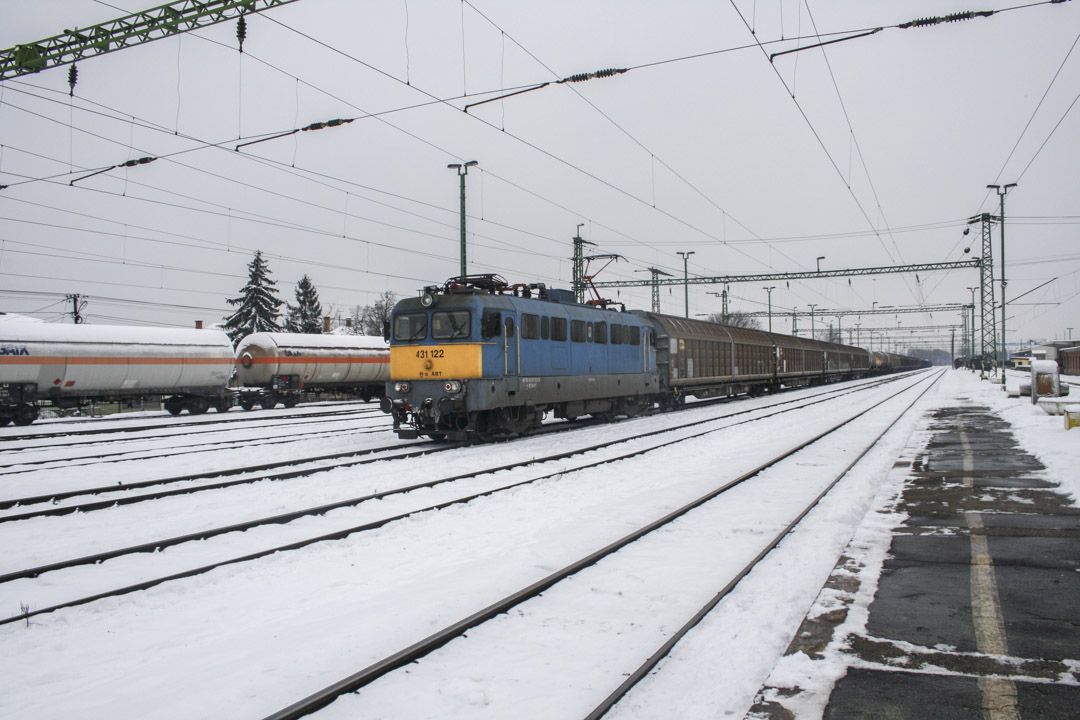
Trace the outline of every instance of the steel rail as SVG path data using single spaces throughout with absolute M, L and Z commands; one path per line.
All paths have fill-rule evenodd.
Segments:
M 296 720 L 328 705 L 341 695 L 354 691 L 395 670 L 413 663 L 475 627 L 541 594 L 563 580 L 596 563 L 630 544 L 659 529 L 832 433 L 899 395 L 910 390 L 909 386 L 864 410 L 805 441 L 683 506 L 532 584 L 331 685 L 326 687 L 283 709 L 268 716 L 263 720 Z M 662 447 L 692 438 L 683 438 L 660 446 Z
M 795 408 L 790 408 L 668 441 L 655 446 L 590 463 L 574 468 L 562 468 L 552 473 L 480 492 L 409 512 L 243 556 L 141 583 L 48 607 L 0 620 L 0 625 L 25 620 L 38 615 L 148 588 L 168 581 L 190 577 L 227 565 L 251 560 L 329 540 L 336 540 L 426 512 L 442 509 L 525 485 L 629 458 L 736 426 L 767 418 L 894 382 L 899 378 L 891 377 L 854 388 L 828 391 L 812 398 L 810 402 Z M 322 514 L 333 509 L 398 495 L 450 482 L 566 458 L 619 444 L 759 411 L 799 402 L 805 398 L 785 401 L 762 408 L 742 410 L 732 414 L 640 434 L 554 455 L 426 482 L 303 511 L 180 537 L 39 567 L 0 576 L 1 583 L 86 564 L 93 564 L 124 555 L 142 552 L 153 552 L 164 547 L 267 524 L 281 524 L 306 515 Z

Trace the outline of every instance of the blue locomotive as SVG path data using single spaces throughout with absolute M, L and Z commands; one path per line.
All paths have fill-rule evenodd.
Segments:
M 623 311 L 576 302 L 573 292 L 532 284 L 511 285 L 495 274 L 452 278 L 442 286 L 427 286 L 419 297 L 402 300 L 394 308 L 386 330 L 390 346 L 390 377 L 381 409 L 393 417 L 395 432 L 404 440 L 426 435 L 437 440 L 485 439 L 528 432 L 550 412 L 559 418 L 629 416 L 654 407 L 668 408 L 683 402 L 687 396 L 711 397 L 761 393 L 787 386 L 815 384 L 920 366 L 919 361 L 839 344 L 638 311 Z
M 426 287 L 421 297 L 402 300 L 395 306 L 389 324 L 391 378 L 381 408 L 394 416 L 395 431 L 404 439 L 424 434 L 436 439 L 490 438 L 498 435 L 522 433 L 539 424 L 547 411 L 568 420 L 583 415 L 633 415 L 651 404 L 660 391 L 652 324 L 647 319 L 633 314 L 578 304 L 570 291 L 549 289 L 541 284 L 511 286 L 495 275 L 451 279 L 443 286 Z

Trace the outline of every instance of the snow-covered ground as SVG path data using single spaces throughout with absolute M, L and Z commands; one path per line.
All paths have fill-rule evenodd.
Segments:
M 0 618 L 200 564 L 227 551 L 235 555 L 441 502 L 448 498 L 541 475 L 552 477 L 348 537 L 225 567 L 198 576 L 0 626 L 0 718 L 261 718 L 410 644 L 657 518 L 901 389 L 899 382 L 742 426 L 725 419 L 670 435 L 688 439 L 609 465 L 575 472 L 590 458 L 574 456 L 544 471 L 520 469 L 360 505 L 315 517 L 0 585 Z M 402 671 L 394 672 L 319 712 L 316 718 L 583 717 L 699 608 L 928 385 L 929 373 L 902 381 L 913 388 L 798 455 L 481 627 Z M 891 471 L 906 447 L 926 440 L 912 434 L 925 411 L 961 403 L 985 404 L 1012 423 L 1019 439 L 1076 498 L 1080 432 L 1065 433 L 1063 422 L 963 371 L 949 371 L 731 595 L 677 646 L 666 662 L 608 715 L 615 718 L 741 717 L 787 645 L 846 544 L 897 490 L 903 474 Z M 337 470 L 287 482 L 269 482 L 91 513 L 0 524 L 3 568 L 10 570 L 282 511 L 598 443 L 614 433 L 630 435 L 770 404 L 761 398 L 584 430 Z M 318 439 L 269 450 L 277 457 L 318 455 L 352 443 L 393 444 L 389 433 Z M 32 473 L 42 484 L 75 487 L 96 471 L 64 465 Z M 125 474 L 178 474 L 177 460 L 132 460 Z M 267 446 L 228 450 L 228 465 L 266 461 Z M 858 547 L 869 562 L 884 555 L 889 534 L 880 531 Z M 18 495 L 0 474 L 0 499 Z M 779 396 L 785 401 L 822 390 L 809 389 Z M 223 460 L 195 457 L 194 468 Z

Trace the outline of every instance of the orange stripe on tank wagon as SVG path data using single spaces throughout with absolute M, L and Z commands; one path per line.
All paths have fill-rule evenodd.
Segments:
M 278 357 L 251 357 L 251 364 L 292 363 L 337 364 L 389 364 L 389 357 L 381 357 L 371 358 L 365 357 L 357 358 L 344 356 L 337 357 L 276 356 Z
M 80 356 L 70 357 L 10 356 L 0 356 L 0 365 L 230 365 L 234 364 L 232 358 L 224 358 L 142 357 L 86 357 Z

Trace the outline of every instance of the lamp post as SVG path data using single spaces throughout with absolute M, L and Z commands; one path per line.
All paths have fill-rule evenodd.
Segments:
M 817 264 L 817 272 L 821 273 L 820 272 L 820 260 L 825 259 L 826 259 L 826 256 L 819 256 L 816 258 Z
M 474 160 L 461 164 L 448 164 L 447 168 L 456 170 L 460 179 L 460 277 L 464 278 L 467 274 L 466 269 L 466 215 L 465 192 L 465 179 L 469 167 L 476 166 L 479 162 Z
M 769 332 L 772 332 L 772 324 L 771 301 L 771 293 L 775 288 L 775 286 L 763 287 L 763 289 L 766 290 L 768 297 L 768 328 Z
M 971 326 L 970 331 L 971 335 L 970 350 L 970 361 L 974 362 L 975 352 L 975 307 L 974 298 L 975 292 L 980 288 L 976 287 L 967 287 L 971 294 L 971 316 Z
M 684 261 L 684 293 L 685 317 L 689 319 L 688 290 L 688 259 L 690 255 L 695 254 L 694 251 L 682 252 L 684 251 L 678 251 L 675 253 L 682 257 Z
M 1072 333 L 1073 327 L 1069 327 L 1065 329 L 1069 330 L 1068 331 L 1068 340 L 1071 341 L 1072 339 Z
M 1005 272 L 1005 197 L 1010 188 L 1015 187 L 1017 183 L 1011 183 L 1004 186 L 994 185 L 988 185 L 987 189 L 994 189 L 999 196 L 1000 204 L 1000 235 L 1001 253 L 1001 306 L 1002 310 L 1001 331 L 1001 361 L 1000 365 L 1003 388 L 1004 390 L 1004 369 L 1007 358 L 1006 341 L 1006 305 L 1005 294 L 1007 282 Z
M 811 339 L 815 339 L 814 316 L 814 309 L 816 306 L 816 304 L 807 304 L 810 308 L 811 324 Z

